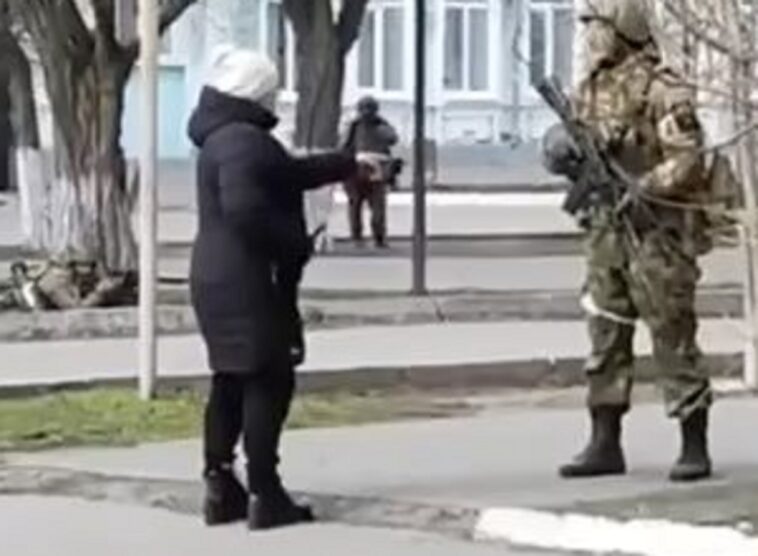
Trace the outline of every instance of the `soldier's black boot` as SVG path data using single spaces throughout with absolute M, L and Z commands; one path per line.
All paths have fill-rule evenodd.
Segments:
M 314 518 L 312 510 L 309 506 L 296 504 L 280 483 L 261 490 L 252 497 L 249 510 L 248 525 L 251 530 L 262 530 L 313 522 Z
M 627 471 L 623 451 L 621 447 L 621 422 L 626 408 L 618 406 L 602 406 L 590 409 L 592 424 L 591 438 L 588 445 L 582 453 L 575 457 L 573 461 L 559 468 L 559 475 L 564 478 L 582 478 L 623 474 Z
M 682 440 L 681 455 L 671 470 L 670 477 L 671 481 L 680 482 L 695 481 L 710 477 L 712 473 L 712 466 L 708 451 L 707 441 L 708 409 L 696 410 L 688 419 L 681 421 L 681 434 Z
M 230 465 L 229 467 L 208 469 L 204 474 L 205 489 L 205 496 L 203 504 L 203 511 L 205 522 L 209 526 L 225 524 L 246 519 L 248 514 L 249 495 L 234 474 Z

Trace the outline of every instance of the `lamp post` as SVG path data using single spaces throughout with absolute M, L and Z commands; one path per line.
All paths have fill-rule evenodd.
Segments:
M 413 235 L 412 264 L 413 270 L 412 293 L 417 296 L 426 293 L 426 195 L 425 170 L 425 112 L 426 108 L 425 97 L 426 35 L 425 23 L 426 19 L 425 0 L 416 0 L 415 35 L 415 88 L 414 111 L 414 137 L 413 214 Z
M 157 164 L 158 132 L 157 125 L 159 28 L 158 19 L 159 3 L 154 0 L 139 0 L 138 22 L 140 42 L 141 98 L 141 115 L 140 190 L 140 267 L 139 290 L 139 391 L 142 400 L 150 400 L 155 393 L 157 370 L 156 299 L 157 265 Z

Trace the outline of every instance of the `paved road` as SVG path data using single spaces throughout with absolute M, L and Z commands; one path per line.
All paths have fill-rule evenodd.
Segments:
M 121 556 L 205 556 L 213 554 L 232 556 L 254 554 L 269 556 L 296 556 L 314 554 L 337 556 L 556 556 L 556 552 L 535 552 L 510 549 L 504 546 L 474 544 L 460 540 L 409 531 L 352 527 L 336 524 L 322 524 L 262 534 L 250 534 L 240 525 L 209 530 L 201 526 L 197 518 L 172 514 L 164 511 L 138 508 L 102 502 L 96 503 L 72 499 L 25 496 L 21 497 L 0 497 L 0 533 L 4 554 L 18 556 L 102 556 L 110 554 Z
M 555 467 L 578 449 L 583 440 L 586 419 L 580 390 L 551 395 L 523 393 L 523 399 L 510 395 L 502 408 L 491 404 L 483 413 L 472 417 L 332 429 L 293 431 L 286 433 L 283 446 L 283 474 L 293 489 L 308 492 L 363 496 L 463 507 L 512 506 L 550 509 L 563 508 L 667 492 L 680 492 L 684 488 L 668 483 L 665 475 L 677 452 L 677 430 L 674 422 L 666 420 L 661 405 L 654 403 L 639 404 L 627 420 L 625 436 L 630 474 L 624 477 L 575 482 L 559 480 Z M 131 448 L 68 450 L 13 457 L 10 462 L 65 467 L 114 475 L 195 480 L 201 467 L 199 441 L 185 441 Z M 712 430 L 713 454 L 717 470 L 717 481 L 690 487 L 693 493 L 706 486 L 758 482 L 758 449 L 754 440 L 758 413 L 758 402 L 753 399 L 723 400 L 714 407 Z
M 666 421 L 658 404 L 640 403 L 627 421 L 625 436 L 630 473 L 623 477 L 574 482 L 559 480 L 554 468 L 577 449 L 584 437 L 585 415 L 578 390 L 490 397 L 476 416 L 441 420 L 291 432 L 285 435 L 283 450 L 283 474 L 291 488 L 313 493 L 324 493 L 383 500 L 393 504 L 420 503 L 443 509 L 466 508 L 521 508 L 557 512 L 577 512 L 635 519 L 646 516 L 700 524 L 738 525 L 747 530 L 758 525 L 758 508 L 753 500 L 758 489 L 758 452 L 755 446 L 755 424 L 758 420 L 758 404 L 752 399 L 721 400 L 713 414 L 712 448 L 717 472 L 715 480 L 697 485 L 672 485 L 664 478 L 676 452 L 677 437 L 675 424 Z M 195 485 L 200 467 L 200 448 L 198 440 L 131 448 L 74 450 L 11 457 L 15 465 L 54 466 L 143 479 L 179 479 Z M 328 546 L 339 530 L 326 526 L 272 536 L 268 541 L 313 534 L 313 546 Z M 8 505 L 19 502 L 0 500 L 0 523 L 5 524 L 4 514 L 17 515 Z M 125 510 L 120 523 L 142 523 L 141 511 L 134 511 L 135 520 L 128 519 L 132 512 Z M 677 556 L 704 555 L 695 546 L 691 551 L 676 552 Z M 660 534 L 655 527 L 637 531 L 648 536 Z M 80 509 L 71 507 L 70 519 L 77 522 Z M 446 554 L 444 544 L 429 553 Z M 424 554 L 423 549 L 411 544 L 416 554 Z M 411 511 L 407 522 L 418 525 Z M 103 516 L 112 511 L 106 504 Z M 469 554 L 461 544 L 461 555 Z M 370 533 L 352 531 L 359 536 Z

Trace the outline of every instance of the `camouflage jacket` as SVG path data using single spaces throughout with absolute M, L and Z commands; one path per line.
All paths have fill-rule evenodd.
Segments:
M 693 92 L 678 75 L 661 64 L 657 56 L 646 51 L 634 54 L 615 67 L 598 71 L 580 84 L 573 99 L 579 118 L 596 131 L 608 147 L 610 152 L 626 170 L 639 179 L 643 188 L 653 195 L 678 200 L 700 199 L 705 186 L 702 149 L 704 140 L 704 134 L 696 113 Z

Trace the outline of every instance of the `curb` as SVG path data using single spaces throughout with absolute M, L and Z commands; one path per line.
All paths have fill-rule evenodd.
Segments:
M 533 184 L 523 183 L 500 183 L 472 185 L 468 185 L 457 183 L 443 183 L 433 184 L 428 187 L 428 191 L 438 193 L 518 193 L 542 194 L 549 193 L 561 193 L 566 192 L 570 187 L 570 183 L 557 181 L 555 182 L 542 182 Z M 411 191 L 411 189 L 401 188 L 400 191 Z
M 385 326 L 448 323 L 490 322 L 520 320 L 581 320 L 585 317 L 575 291 L 552 291 L 548 292 L 487 293 L 465 293 L 416 298 L 399 294 L 344 298 L 314 297 L 304 299 L 302 305 L 303 318 L 308 329 L 336 329 L 365 326 Z M 0 342 L 13 342 L 136 337 L 138 333 L 138 313 L 136 308 L 121 308 L 32 313 L 10 312 L 0 314 Z M 157 314 L 157 331 L 163 335 L 197 334 L 198 329 L 193 309 L 186 304 L 186 292 L 177 290 L 163 299 L 167 304 L 159 306 Z M 715 289 L 701 292 L 698 301 L 698 314 L 703 318 L 741 318 L 743 307 L 741 294 L 734 290 Z
M 641 556 L 711 556 L 715 555 L 754 556 L 758 551 L 758 539 L 734 527 L 680 523 L 665 520 L 639 519 L 622 520 L 599 516 L 555 511 L 518 508 L 442 506 L 376 498 L 300 493 L 294 497 L 312 505 L 320 522 L 339 522 L 351 525 L 412 530 L 441 534 L 478 542 L 495 542 L 526 548 L 601 554 L 637 554 Z M 199 481 L 178 481 L 112 476 L 95 473 L 61 469 L 11 466 L 0 469 L 0 494 L 63 496 L 94 501 L 105 501 L 165 510 L 185 515 L 197 516 L 201 514 L 202 487 Z
M 583 358 L 569 358 L 496 361 L 485 363 L 470 363 L 462 362 L 446 365 L 428 365 L 385 367 L 367 367 L 343 369 L 325 369 L 302 371 L 298 374 L 298 391 L 304 393 L 385 391 L 402 388 L 426 389 L 443 388 L 539 388 L 543 387 L 564 388 L 584 384 Z M 66 390 L 84 390 L 102 387 L 136 387 L 136 370 L 132 376 L 105 377 L 89 377 L 85 379 L 68 379 L 52 382 L 26 383 L 0 383 L 0 399 L 7 399 L 43 395 Z M 204 371 L 159 378 L 159 388 L 164 390 L 189 389 L 205 392 L 208 388 L 210 375 Z M 719 370 L 711 375 L 715 378 L 737 378 L 741 376 L 742 354 L 709 354 L 705 359 L 710 368 Z M 652 381 L 655 373 L 651 356 L 643 356 L 636 360 L 636 381 Z
M 722 526 L 694 525 L 663 520 L 635 519 L 624 521 L 595 516 L 567 513 L 559 513 L 511 508 L 490 508 L 481 512 L 474 528 L 473 540 L 503 542 L 515 545 L 539 549 L 598 554 L 634 554 L 640 556 L 709 556 L 713 555 L 754 556 L 758 553 L 758 537 L 749 536 L 735 528 Z

